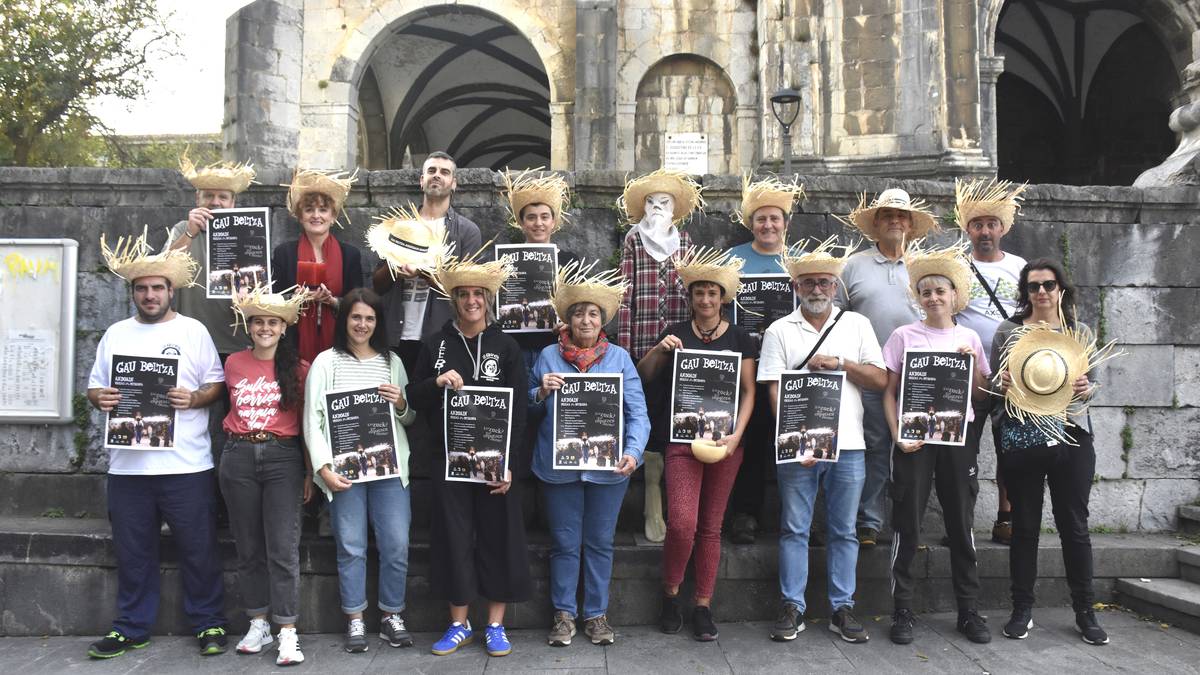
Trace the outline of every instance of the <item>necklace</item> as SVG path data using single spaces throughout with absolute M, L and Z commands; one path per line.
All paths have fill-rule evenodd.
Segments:
M 713 328 L 706 330 L 700 327 L 696 320 L 694 318 L 692 322 L 696 332 L 703 343 L 710 343 L 714 338 L 714 334 L 721 328 L 721 320 L 719 320 Z

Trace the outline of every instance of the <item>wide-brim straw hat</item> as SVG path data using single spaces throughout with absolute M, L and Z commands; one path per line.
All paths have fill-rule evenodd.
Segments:
M 352 174 L 340 171 L 336 172 L 311 169 L 296 169 L 291 183 L 284 186 L 288 188 L 287 200 L 289 213 L 299 218 L 298 210 L 306 195 L 317 193 L 325 195 L 333 202 L 333 211 L 336 217 L 343 212 L 346 199 L 357 176 L 357 170 Z
M 691 444 L 691 450 L 694 457 L 702 463 L 711 464 L 724 460 L 727 456 L 727 447 L 718 445 L 713 441 L 702 439 L 694 439 Z
M 1021 194 L 1028 188 L 1027 184 L 1015 185 L 1009 181 L 984 180 L 966 181 L 956 179 L 955 184 L 956 203 L 955 216 L 959 227 L 966 232 L 972 219 L 984 216 L 996 217 L 1002 223 L 1002 234 L 1007 234 L 1013 225 L 1016 217 L 1020 212 L 1020 204 Z
M 781 268 L 793 279 L 810 274 L 829 274 L 839 278 L 849 257 L 858 246 L 857 244 L 847 246 L 837 245 L 837 236 L 832 236 L 820 242 L 810 251 L 805 250 L 809 240 L 800 241 L 785 251 L 780 262 Z M 841 249 L 841 255 L 835 256 L 830 252 Z
M 451 255 L 440 260 L 431 277 L 432 286 L 447 298 L 452 298 L 453 289 L 461 287 L 482 287 L 495 296 L 515 271 L 513 265 L 506 257 L 482 263 L 476 261 L 491 245 L 490 241 L 478 251 L 463 259 Z
M 277 317 L 290 326 L 298 322 L 302 309 L 309 299 L 307 293 L 299 286 L 294 286 L 279 293 L 273 293 L 268 286 L 258 286 L 241 297 L 235 296 L 231 302 L 238 322 L 234 324 L 235 332 L 239 324 L 249 333 L 248 323 L 253 316 L 266 316 Z
M 876 212 L 885 208 L 897 209 L 910 212 L 913 226 L 907 236 L 910 240 L 924 237 L 941 229 L 935 216 L 931 213 L 923 200 L 914 200 L 904 189 L 892 188 L 882 192 L 868 206 L 865 192 L 860 198 L 859 206 L 850 213 L 847 220 L 863 233 L 870 241 L 878 241 L 879 235 L 874 221 Z
M 789 217 L 797 200 L 804 198 L 804 187 L 793 179 L 793 183 L 785 183 L 776 178 L 769 178 L 751 183 L 751 177 L 747 174 L 743 179 L 743 185 L 741 209 L 734 214 L 733 219 L 748 229 L 752 227 L 754 213 L 759 209 L 766 206 L 775 206 L 783 212 L 785 220 Z
M 179 159 L 180 172 L 196 190 L 227 190 L 235 194 L 241 193 L 253 183 L 256 173 L 249 163 L 240 163 L 225 161 L 214 163 L 201 168 L 196 167 L 189 157 L 186 149 Z
M 370 249 L 388 263 L 389 271 L 404 265 L 409 265 L 422 270 L 434 270 L 439 261 L 450 253 L 445 227 L 423 219 L 411 204 L 403 208 L 395 208 L 382 216 L 376 216 L 377 222 L 367 229 L 365 238 Z
M 967 257 L 968 241 L 964 239 L 960 240 L 955 244 L 944 248 L 924 248 L 925 239 L 911 241 L 905 250 L 904 262 L 909 278 L 909 289 L 915 299 L 920 297 L 918 286 L 920 280 L 931 275 L 938 275 L 948 278 L 954 286 L 957 298 L 952 312 L 956 314 L 965 309 L 969 303 L 971 284 L 973 276 Z
M 570 190 L 566 181 L 561 175 L 555 174 L 543 175 L 544 167 L 540 167 L 524 171 L 514 177 L 512 173 L 506 170 L 502 175 L 505 187 L 511 220 L 510 225 L 520 228 L 521 210 L 531 204 L 546 204 L 551 209 L 555 222 L 552 232 L 558 232 L 568 219 L 567 209 L 570 203 Z
M 741 287 L 740 277 L 744 262 L 741 258 L 731 256 L 727 251 L 705 247 L 692 247 L 682 255 L 672 259 L 673 264 L 684 289 L 690 289 L 691 285 L 698 282 L 709 282 L 717 284 L 724 292 L 724 297 L 731 299 L 736 297 Z
M 660 169 L 628 182 L 617 205 L 624 211 L 630 224 L 635 224 L 641 221 L 645 214 L 645 200 L 647 196 L 657 193 L 667 193 L 672 195 L 674 199 L 672 222 L 678 224 L 688 217 L 694 210 L 702 209 L 704 205 L 701 186 L 685 172 L 665 169 Z
M 560 320 L 567 323 L 570 306 L 584 302 L 593 304 L 600 308 L 605 318 L 610 320 L 615 317 L 628 285 L 626 280 L 618 270 L 611 269 L 593 273 L 593 270 L 599 261 L 594 261 L 586 265 L 581 261 L 574 261 L 559 269 L 555 282 L 555 287 L 551 299 L 551 303 Z
M 110 249 L 102 232 L 100 239 L 101 252 L 106 265 L 115 275 L 131 283 L 141 277 L 160 276 L 168 279 L 174 288 L 185 288 L 194 285 L 201 266 L 184 248 L 170 249 L 161 253 L 152 253 L 147 240 L 147 228 L 144 228 L 140 237 L 119 237 L 115 246 Z

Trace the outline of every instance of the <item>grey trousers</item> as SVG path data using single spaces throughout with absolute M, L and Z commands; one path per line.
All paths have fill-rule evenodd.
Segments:
M 246 613 L 251 617 L 271 613 L 271 619 L 278 624 L 296 623 L 299 610 L 299 551 L 302 493 L 305 469 L 302 451 L 296 438 L 256 443 L 230 439 L 225 445 L 219 469 L 220 487 L 230 515 L 230 526 L 236 542 L 238 585 Z

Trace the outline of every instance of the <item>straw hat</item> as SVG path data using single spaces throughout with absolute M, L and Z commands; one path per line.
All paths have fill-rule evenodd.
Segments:
M 871 241 L 877 241 L 879 237 L 874 222 L 876 211 L 885 208 L 897 209 L 910 212 L 912 220 L 912 229 L 907 238 L 911 240 L 924 237 L 931 232 L 940 231 L 940 225 L 923 200 L 913 200 L 906 191 L 898 188 L 884 190 L 868 207 L 865 193 L 861 196 L 859 206 L 850 213 L 847 219 Z
M 672 259 L 676 271 L 685 289 L 690 288 L 691 284 L 698 282 L 712 282 L 721 287 L 726 298 L 735 298 L 741 287 L 740 276 L 744 262 L 741 258 L 733 257 L 726 251 L 705 247 L 692 247 L 682 255 Z
M 551 303 L 560 320 L 566 322 L 568 309 L 577 303 L 584 302 L 595 304 L 601 309 L 605 318 L 610 320 L 616 316 L 628 284 L 618 270 L 612 269 L 595 273 L 591 272 L 600 261 L 594 261 L 586 266 L 580 261 L 574 261 L 559 269 L 556 279 Z
M 939 275 L 950 279 L 956 292 L 956 301 L 952 312 L 956 314 L 965 309 L 969 303 L 971 284 L 973 276 L 967 258 L 968 240 L 961 239 L 954 245 L 940 249 L 923 249 L 925 239 L 918 239 L 909 243 L 904 254 L 904 263 L 908 273 L 911 292 L 914 298 L 919 298 L 918 282 L 923 278 L 932 275 Z
M 186 147 L 184 152 L 179 159 L 180 172 L 193 186 L 197 190 L 227 190 L 237 194 L 247 189 L 253 182 L 256 174 L 252 167 L 249 163 L 238 163 L 225 161 L 211 164 L 202 168 L 197 168 L 188 156 Z
M 821 242 L 811 251 L 806 252 L 804 248 L 807 244 L 807 240 L 800 241 L 783 253 L 781 267 L 793 279 L 809 274 L 829 274 L 839 278 L 848 258 L 858 245 L 840 246 L 836 244 L 837 236 L 832 236 Z M 834 256 L 830 252 L 837 249 L 842 249 L 842 256 Z
M 646 196 L 657 193 L 668 193 L 674 197 L 674 206 L 672 221 L 677 224 L 684 220 L 694 210 L 704 207 L 701 186 L 693 180 L 689 174 L 680 171 L 661 169 L 635 179 L 627 183 L 621 198 L 617 201 L 617 206 L 624 211 L 630 224 L 636 224 L 644 218 Z
M 521 172 L 514 178 L 510 171 L 506 171 L 502 176 L 505 186 L 511 219 L 510 224 L 514 227 L 520 227 L 520 215 L 523 208 L 531 204 L 546 204 L 551 209 L 555 222 L 552 232 L 557 232 L 567 221 L 567 211 L 570 201 L 570 190 L 564 178 L 559 174 L 541 175 L 544 169 L 538 168 Z
M 491 241 L 465 259 L 452 256 L 440 259 L 431 277 L 432 284 L 441 293 L 449 298 L 456 287 L 481 287 L 490 291 L 494 297 L 515 271 L 511 262 L 504 258 L 483 263 L 476 262 L 482 253 L 490 248 Z
M 742 202 L 740 211 L 734 213 L 733 219 L 750 230 L 754 213 L 760 208 L 766 206 L 775 206 L 783 211 L 785 219 L 792 213 L 796 199 L 804 199 L 804 187 L 793 179 L 793 183 L 784 183 L 776 178 L 770 178 L 751 183 L 751 177 L 748 173 L 743 178 Z
M 115 247 L 109 249 L 104 233 L 100 237 L 101 252 L 106 265 L 115 275 L 131 283 L 139 278 L 151 276 L 161 276 L 167 278 L 173 287 L 177 289 L 195 285 L 195 280 L 200 270 L 200 264 L 190 256 L 185 249 L 170 249 L 162 253 L 151 254 L 151 248 L 147 242 L 147 228 L 139 237 L 119 237 Z
M 248 323 L 253 316 L 270 316 L 279 318 L 289 325 L 293 325 L 298 322 L 302 308 L 308 302 L 308 296 L 300 286 L 294 286 L 279 293 L 270 292 L 270 287 L 260 285 L 241 297 L 234 297 L 232 304 L 237 320 L 234 325 L 235 333 L 239 324 L 249 333 Z
M 287 196 L 289 213 L 298 217 L 297 211 L 305 196 L 315 193 L 326 195 L 333 203 L 333 213 L 338 214 L 342 213 L 345 202 L 351 188 L 357 177 L 357 171 L 349 175 L 344 172 L 323 171 L 314 169 L 296 169 L 291 183 L 284 186 L 289 188 Z
M 1020 196 L 1029 185 L 1023 184 L 1014 187 L 1010 181 L 985 181 L 981 179 L 969 182 L 955 179 L 956 207 L 955 214 L 957 223 L 963 231 L 967 231 L 970 222 L 975 218 L 983 216 L 993 216 L 1000 220 L 1002 227 L 1002 234 L 1007 234 L 1013 225 L 1016 216 L 1020 211 Z
M 715 442 L 703 439 L 697 439 L 692 441 L 691 446 L 691 450 L 694 457 L 700 462 L 710 464 L 721 461 L 727 457 L 727 448 L 724 446 L 716 445 Z
M 446 232 L 444 227 L 421 218 L 418 211 L 411 204 L 404 208 L 394 208 L 384 215 L 376 217 L 377 222 L 367 229 L 366 240 L 369 248 L 388 263 L 389 271 L 404 265 L 410 265 L 418 269 L 431 270 L 436 268 L 439 260 L 449 254 L 452 247 L 446 243 Z

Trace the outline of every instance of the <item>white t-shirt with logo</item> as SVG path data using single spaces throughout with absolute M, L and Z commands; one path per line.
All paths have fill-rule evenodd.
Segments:
M 144 324 L 131 317 L 111 326 L 100 340 L 89 379 L 88 388 L 110 387 L 112 355 L 147 356 L 171 355 L 180 357 L 178 386 L 195 391 L 205 384 L 224 382 L 224 372 L 213 342 L 206 328 L 197 320 L 178 314 L 172 319 L 162 323 Z M 160 449 L 144 449 L 124 448 L 109 450 L 109 473 L 121 475 L 158 475 L 194 473 L 212 469 L 213 464 L 208 427 L 209 412 L 206 408 L 177 410 L 174 432 L 175 447 Z
M 421 339 L 425 314 L 431 288 L 427 278 L 421 275 L 410 279 L 406 278 L 400 280 L 401 305 L 404 321 L 399 339 L 415 341 Z M 445 218 L 443 217 L 431 222 L 434 229 L 443 229 L 445 224 Z M 457 256 L 465 253 L 456 251 Z
M 1021 271 L 1026 264 L 1026 260 L 1014 254 L 1006 252 L 999 262 L 990 262 L 972 261 L 1002 304 L 1010 317 L 1016 311 L 1019 279 Z M 958 323 L 975 331 L 979 336 L 983 344 L 985 354 L 990 354 L 992 341 L 998 325 L 1004 319 L 990 298 L 986 290 L 980 285 L 978 277 L 973 272 L 969 305 L 957 315 Z

